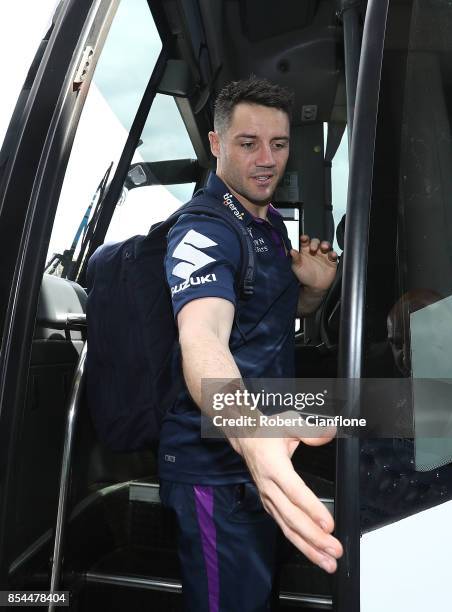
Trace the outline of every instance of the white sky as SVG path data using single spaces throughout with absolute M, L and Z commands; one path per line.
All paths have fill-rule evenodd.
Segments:
M 11 2 L 4 0 L 0 4 L 0 56 L 2 60 L 2 90 L 0 98 L 0 144 L 2 142 L 19 93 L 40 42 L 51 23 L 51 17 L 58 3 L 57 0 L 18 0 Z M 17 17 L 20 16 L 20 24 Z

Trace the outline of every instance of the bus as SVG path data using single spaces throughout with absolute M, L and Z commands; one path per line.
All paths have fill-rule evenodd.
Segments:
M 294 242 L 302 232 L 332 241 L 341 257 L 336 278 L 317 314 L 295 324 L 297 378 L 348 380 L 346 417 L 365 415 L 390 424 L 383 436 L 340 436 L 321 448 L 300 447 L 292 460 L 303 479 L 335 514 L 337 536 L 345 547 L 335 576 L 326 575 L 287 543 L 280 572 L 279 610 L 333 610 L 337 612 L 442 612 L 452 608 L 448 582 L 452 511 L 452 131 L 452 4 L 446 0 L 169 0 L 62 0 L 58 5 L 20 92 L 0 153 L 0 588 L 1 592 L 49 592 L 48 610 L 65 605 L 78 612 L 99 610 L 180 610 L 181 596 L 174 519 L 161 505 L 154 452 L 113 453 L 99 444 L 86 406 L 84 371 L 86 352 L 86 265 L 91 254 L 106 241 L 124 239 L 167 217 L 204 184 L 214 167 L 206 133 L 212 128 L 214 98 L 226 82 L 255 74 L 291 88 L 295 94 L 289 163 L 274 198 Z M 68 601 L 58 600 L 59 592 L 69 592 Z M 365 386 L 376 390 L 370 402 Z

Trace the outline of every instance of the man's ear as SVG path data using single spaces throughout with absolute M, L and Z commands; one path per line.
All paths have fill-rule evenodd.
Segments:
M 220 152 L 220 141 L 218 133 L 214 131 L 210 131 L 208 134 L 210 145 L 211 151 L 214 157 L 218 159 Z

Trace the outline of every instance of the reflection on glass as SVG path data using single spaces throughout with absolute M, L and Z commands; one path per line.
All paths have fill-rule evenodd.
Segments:
M 401 344 L 398 359 L 402 371 L 410 370 L 413 378 L 413 403 L 416 435 L 415 444 L 416 469 L 426 470 L 441 466 L 452 460 L 452 408 L 451 385 L 446 383 L 452 381 L 452 150 L 451 121 L 452 81 L 450 77 L 452 46 L 450 31 L 452 24 L 452 6 L 451 2 L 415 0 L 413 7 L 407 61 L 402 124 L 399 224 L 399 251 L 401 259 L 401 284 L 406 297 L 414 301 L 421 295 L 421 304 L 407 309 L 408 316 L 403 317 Z M 443 432 L 444 437 L 427 437 L 433 430 Z

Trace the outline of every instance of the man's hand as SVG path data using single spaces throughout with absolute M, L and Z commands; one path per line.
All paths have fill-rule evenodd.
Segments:
M 334 521 L 324 505 L 306 485 L 293 468 L 291 458 L 300 441 L 296 438 L 237 438 L 229 440 L 233 447 L 245 460 L 258 489 L 264 506 L 278 524 L 287 539 L 303 552 L 306 557 L 329 573 L 333 573 L 337 567 L 337 559 L 342 556 L 343 550 L 339 541 L 330 534 L 334 528 Z M 309 445 L 320 445 L 330 441 L 331 437 L 327 438 L 302 438 L 303 442 Z
M 293 249 L 291 250 L 292 262 L 292 269 L 297 278 L 302 286 L 300 296 L 298 311 L 300 315 L 307 315 L 313 312 L 318 308 L 335 277 L 338 257 L 337 253 L 331 249 L 330 243 L 326 241 L 321 242 L 315 238 L 311 240 L 307 235 L 300 236 L 300 251 Z
M 300 251 L 293 249 L 291 250 L 292 262 L 292 269 L 301 284 L 312 290 L 319 291 L 324 291 L 328 290 L 334 279 L 336 272 L 338 255 L 331 247 L 330 243 L 326 241 L 321 242 L 316 238 L 311 239 L 306 235 L 300 236 Z

